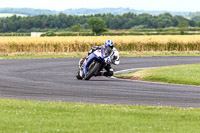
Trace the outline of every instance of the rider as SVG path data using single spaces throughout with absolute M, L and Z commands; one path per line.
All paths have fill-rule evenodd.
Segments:
M 113 54 L 111 56 L 112 64 L 117 65 L 120 63 L 119 57 L 119 53 L 115 47 L 114 46 L 114 42 L 111 40 L 107 40 L 104 44 L 104 46 L 107 46 L 111 48 L 113 52 Z M 111 64 L 108 64 L 103 68 L 107 71 L 105 72 L 101 72 L 97 75 L 95 76 L 113 76 L 114 72 L 113 67 L 112 69 Z M 93 46 L 91 50 L 88 52 L 88 56 L 92 53 L 98 49 L 101 49 L 101 46 Z M 86 57 L 82 59 L 81 59 L 79 63 L 79 66 L 81 66 Z

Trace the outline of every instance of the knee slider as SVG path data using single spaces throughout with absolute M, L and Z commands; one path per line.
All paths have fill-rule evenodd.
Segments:
M 105 71 L 104 76 L 113 76 L 114 72 L 112 71 L 108 71 L 110 72 L 106 72 Z
M 113 76 L 114 74 L 113 70 L 112 72 L 111 70 L 109 73 L 109 76 Z

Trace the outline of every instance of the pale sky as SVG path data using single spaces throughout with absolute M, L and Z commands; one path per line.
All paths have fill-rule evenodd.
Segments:
M 121 7 L 134 9 L 141 10 L 156 10 L 175 11 L 200 11 L 200 0 L 0 0 L 0 8 L 6 7 L 25 8 L 35 8 L 44 9 L 59 10 L 63 10 L 73 8 L 116 8 Z

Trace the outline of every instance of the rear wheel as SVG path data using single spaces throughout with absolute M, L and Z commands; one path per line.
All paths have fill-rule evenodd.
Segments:
M 84 78 L 84 80 L 88 80 L 98 71 L 100 67 L 100 63 L 98 62 L 94 62 L 90 64 L 88 71 Z

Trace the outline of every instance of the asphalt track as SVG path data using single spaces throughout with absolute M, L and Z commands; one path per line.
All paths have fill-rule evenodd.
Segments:
M 182 107 L 187 107 L 200 108 L 200 86 L 191 86 L 167 84 L 162 84 L 145 82 L 135 81 L 126 81 L 104 77 L 95 77 L 88 81 L 76 80 L 75 76 L 77 69 L 78 58 L 65 58 L 63 59 L 28 59 L 6 60 L 0 60 L 0 98 L 23 99 L 29 100 L 50 101 L 54 101 L 86 103 L 116 104 L 137 105 L 169 106 Z M 200 63 L 200 57 L 139 57 L 135 58 L 121 58 L 121 64 L 113 67 L 116 71 L 133 68 L 153 67 L 174 65 Z

